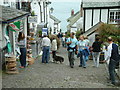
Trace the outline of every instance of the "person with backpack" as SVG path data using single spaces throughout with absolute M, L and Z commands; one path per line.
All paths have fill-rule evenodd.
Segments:
M 76 38 L 74 38 L 74 33 L 71 33 L 70 36 L 71 37 L 67 39 L 66 43 L 68 46 L 67 51 L 68 49 L 68 56 L 71 69 L 72 68 L 74 68 L 74 53 L 78 51 L 78 43 L 77 45 L 78 42 Z
M 120 59 L 118 47 L 118 45 L 114 43 L 112 38 L 110 37 L 108 37 L 108 41 L 109 45 L 107 49 L 107 57 L 105 61 L 110 60 L 109 63 L 108 69 L 109 71 L 109 79 L 110 79 L 112 84 L 114 85 L 118 85 L 119 84 L 120 86 L 120 82 L 117 82 L 115 79 L 115 68 Z

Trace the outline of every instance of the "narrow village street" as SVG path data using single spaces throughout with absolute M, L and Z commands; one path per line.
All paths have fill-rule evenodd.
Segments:
M 91 60 L 90 59 L 87 63 L 88 65 L 86 69 L 81 67 L 77 67 L 79 66 L 79 59 L 77 58 L 76 57 L 75 64 L 74 68 L 70 68 L 69 65 L 68 61 L 66 48 L 60 47 L 60 48 L 58 51 L 57 55 L 63 56 L 65 60 L 63 64 L 58 63 L 58 64 L 50 62 L 49 64 L 42 64 L 41 61 L 41 57 L 37 58 L 37 59 L 34 64 L 29 66 L 24 69 L 19 69 L 19 74 L 14 75 L 10 75 L 3 73 L 2 78 L 2 87 L 5 88 L 116 88 L 115 86 L 111 86 L 111 85 L 107 83 L 107 72 L 104 64 L 100 64 L 100 67 L 98 68 L 93 67 L 93 61 Z M 34 47 L 34 53 L 36 49 Z M 49 59 L 52 60 L 52 57 Z M 34 55 L 35 57 L 35 52 Z M 18 63 L 19 65 L 19 62 Z

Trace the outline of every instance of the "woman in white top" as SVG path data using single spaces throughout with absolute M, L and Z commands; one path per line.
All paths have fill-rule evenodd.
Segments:
M 78 43 L 79 51 L 80 60 L 80 64 L 79 67 L 87 68 L 86 67 L 86 61 L 85 56 L 83 52 L 84 52 L 86 45 L 86 41 L 85 43 L 84 36 L 82 35 L 78 38 L 80 39 Z
M 56 56 L 57 46 L 57 41 L 54 36 L 52 42 L 51 47 L 52 53 L 53 61 L 55 56 Z

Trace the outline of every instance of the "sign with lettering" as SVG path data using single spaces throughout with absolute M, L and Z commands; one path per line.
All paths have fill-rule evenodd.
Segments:
M 37 23 L 37 16 L 29 16 L 28 19 L 28 23 Z
M 48 28 L 42 28 L 42 36 L 47 35 L 48 35 Z

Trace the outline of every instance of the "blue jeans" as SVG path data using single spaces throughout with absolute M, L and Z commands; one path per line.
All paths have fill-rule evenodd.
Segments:
M 50 52 L 50 47 L 48 46 L 44 46 L 43 49 L 42 59 L 42 63 L 48 63 L 49 58 L 50 54 L 49 50 Z
M 110 79 L 112 82 L 112 84 L 115 84 L 115 69 L 117 62 L 112 59 L 110 59 L 109 65 L 108 70 L 109 68 L 109 75 Z
M 78 52 L 80 53 L 80 66 L 85 67 L 86 67 L 86 62 L 85 55 L 81 52 L 83 51 Z
M 27 67 L 26 66 L 26 48 L 20 48 L 21 55 L 20 56 L 20 60 L 21 66 Z

